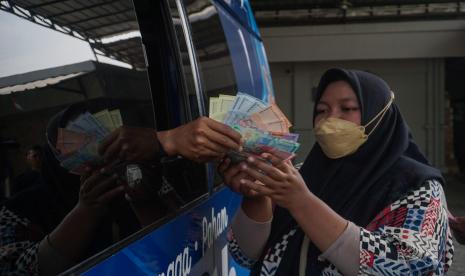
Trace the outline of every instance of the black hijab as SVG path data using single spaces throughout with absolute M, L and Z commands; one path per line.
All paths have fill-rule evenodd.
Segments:
M 384 208 L 408 192 L 422 185 L 427 179 L 436 179 L 443 183 L 443 179 L 440 172 L 430 165 L 413 139 L 409 129 L 402 117 L 398 108 L 394 102 L 388 110 L 377 127 L 362 146 L 354 154 L 338 159 L 329 159 L 316 142 L 300 170 L 302 176 L 310 190 L 344 218 L 353 222 L 357 225 L 364 227 Z M 318 88 L 315 103 L 319 101 L 327 86 L 331 83 L 342 80 L 350 84 L 358 99 L 361 112 L 361 124 L 365 125 L 383 109 L 389 101 L 391 96 L 391 90 L 385 81 L 377 76 L 367 72 L 335 68 L 325 72 L 320 81 Z M 289 240 L 288 247 L 277 271 L 277 275 L 298 275 L 300 249 L 304 235 L 303 231 L 299 228 L 295 235 Z M 282 236 L 298 225 L 288 211 L 279 207 L 275 208 L 271 234 L 266 249 L 278 242 Z M 306 271 L 308 275 L 320 275 L 323 264 L 317 262 L 317 257 L 321 253 L 315 246 L 311 245 L 309 251 Z M 252 274 L 260 272 L 261 261 L 255 266 Z M 368 134 L 377 121 L 365 130 Z M 313 114 L 315 118 L 316 104 Z

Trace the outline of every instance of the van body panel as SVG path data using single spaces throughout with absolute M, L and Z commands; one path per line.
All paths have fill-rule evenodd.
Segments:
M 225 34 L 232 59 L 239 92 L 247 93 L 268 102 L 274 100 L 274 95 L 268 63 L 262 41 L 253 33 L 236 19 L 236 17 L 232 16 L 229 10 L 222 5 L 215 1 L 215 5 L 217 9 L 223 28 Z M 248 26 L 255 26 L 255 21 L 246 14 L 242 17 L 248 22 L 253 21 Z
M 178 216 L 172 221 L 164 225 L 142 238 L 134 242 L 95 266 L 84 272 L 83 275 L 195 275 L 229 275 L 248 275 L 249 271 L 239 265 L 232 259 L 227 251 L 226 237 L 229 225 L 242 199 L 239 195 L 232 192 L 227 188 L 223 188 L 198 206 Z

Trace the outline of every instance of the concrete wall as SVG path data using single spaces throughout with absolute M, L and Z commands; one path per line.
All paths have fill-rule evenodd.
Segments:
M 452 57 L 465 56 L 465 20 L 450 20 L 446 21 L 423 21 L 391 23 L 347 24 L 320 26 L 313 26 L 262 28 L 261 32 L 269 58 L 270 62 L 336 61 L 343 60 L 391 59 Z
M 440 167 L 444 167 L 442 122 L 443 108 L 442 94 L 444 96 L 442 67 L 443 63 L 441 59 L 413 59 L 409 60 L 387 60 L 365 61 L 319 62 L 289 63 L 273 63 L 271 67 L 277 102 L 285 113 L 294 123 L 294 131 L 301 134 L 301 140 L 302 146 L 298 160 L 302 160 L 310 149 L 314 142 L 312 131 L 312 112 L 314 103 L 312 99 L 312 90 L 316 88 L 322 74 L 328 69 L 334 67 L 352 68 L 370 71 L 380 76 L 387 81 L 396 95 L 396 102 L 410 127 L 417 142 L 428 157 L 434 164 Z

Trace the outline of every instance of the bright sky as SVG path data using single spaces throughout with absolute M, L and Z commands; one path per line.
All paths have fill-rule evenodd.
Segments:
M 95 60 L 94 55 L 88 43 L 81 40 L 41 26 L 6 12 L 0 10 L 0 77 L 33 71 L 88 60 Z M 99 57 L 100 62 L 106 60 Z

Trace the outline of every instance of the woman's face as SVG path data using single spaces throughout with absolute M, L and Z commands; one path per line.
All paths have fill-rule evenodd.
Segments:
M 314 120 L 315 126 L 320 120 L 332 117 L 349 121 L 359 125 L 361 124 L 361 115 L 360 108 L 356 94 L 348 83 L 344 81 L 337 81 L 329 84 L 326 88 L 317 104 L 316 111 L 316 116 Z

